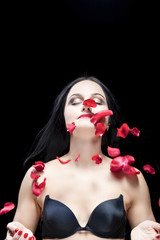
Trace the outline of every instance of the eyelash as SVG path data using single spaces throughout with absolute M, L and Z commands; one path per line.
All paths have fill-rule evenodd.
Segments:
M 69 103 L 72 105 L 77 105 L 81 103 L 81 101 L 79 102 L 75 102 L 74 104 L 75 99 L 71 99 Z
M 81 103 L 82 101 L 81 99 L 80 102 L 75 102 L 75 103 L 73 102 L 77 99 L 71 99 L 69 103 L 72 105 L 77 105 Z M 97 99 L 101 102 L 94 101 L 97 103 L 97 105 L 103 105 L 104 104 L 103 100 L 99 99 Z M 94 100 L 94 98 L 92 99 Z
M 104 101 L 102 99 L 96 98 L 99 102 L 98 103 L 95 99 L 95 101 L 97 104 L 98 105 L 103 105 L 104 103 Z M 93 99 L 94 101 L 94 98 Z

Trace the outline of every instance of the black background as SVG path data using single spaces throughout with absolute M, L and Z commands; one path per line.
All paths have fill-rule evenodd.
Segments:
M 157 7 L 154 2 L 132 1 L 110 1 L 68 0 L 50 4 L 40 3 L 24 4 L 7 3 L 1 7 L 2 24 L 1 33 L 1 156 L 1 172 L 0 181 L 1 185 L 0 208 L 2 208 L 5 202 L 12 201 L 17 205 L 17 196 L 21 182 L 25 173 L 22 166 L 24 160 L 27 155 L 35 136 L 48 120 L 54 99 L 57 95 L 68 82 L 86 73 L 97 77 L 106 84 L 115 96 L 120 106 L 124 119 L 131 128 L 135 126 L 142 130 L 139 138 L 131 137 L 132 145 L 129 150 L 136 158 L 136 165 L 143 173 L 149 187 L 154 215 L 160 223 L 160 218 L 158 202 L 160 195 L 159 189 L 160 171 L 159 148 L 159 95 L 158 42 L 158 18 Z M 15 209 L 7 214 L 0 217 L 0 238 L 4 239 L 6 230 L 5 225 L 12 220 Z M 144 173 L 142 167 L 146 162 L 150 164 L 157 170 L 155 176 Z

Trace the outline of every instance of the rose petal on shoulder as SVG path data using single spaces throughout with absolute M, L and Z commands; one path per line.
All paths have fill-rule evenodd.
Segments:
M 109 146 L 107 148 L 108 155 L 111 157 L 116 157 L 120 155 L 120 149 L 118 148 L 113 148 Z
M 131 175 L 140 174 L 140 171 L 138 171 L 133 167 L 129 165 L 124 165 L 122 169 L 122 171 L 126 174 Z
M 38 197 L 39 195 L 40 197 L 41 192 L 42 192 L 46 185 L 46 178 L 44 178 L 44 181 L 42 183 L 38 184 L 34 181 L 32 187 L 32 191 L 34 195 Z
M 32 171 L 30 175 L 30 176 L 32 179 L 36 179 L 36 180 L 41 176 L 38 174 L 36 174 Z
M 32 191 L 34 195 L 38 197 L 41 193 L 42 190 L 41 189 L 38 184 L 34 181 L 32 187 Z
M 4 205 L 4 206 L 0 211 L 0 215 L 6 214 L 7 213 L 13 209 L 15 208 L 15 207 L 14 203 L 10 202 L 6 202 Z
M 37 170 L 36 171 L 40 172 L 44 170 L 45 166 L 45 164 L 41 161 L 36 161 L 34 166 L 33 164 L 32 167 L 33 167 Z
M 115 157 L 114 160 L 113 158 L 110 164 L 110 170 L 113 172 L 120 172 L 122 169 L 124 162 L 124 158 L 121 156 L 117 156 L 119 157 Z
M 135 162 L 135 158 L 133 156 L 129 155 L 125 155 L 126 159 L 127 157 L 128 163 L 129 165 L 133 164 Z

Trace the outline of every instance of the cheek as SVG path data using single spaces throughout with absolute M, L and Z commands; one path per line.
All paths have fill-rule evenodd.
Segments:
M 74 113 L 72 108 L 68 107 L 66 107 L 64 111 L 64 118 L 66 123 L 70 123 L 74 122 L 75 117 L 74 119 Z

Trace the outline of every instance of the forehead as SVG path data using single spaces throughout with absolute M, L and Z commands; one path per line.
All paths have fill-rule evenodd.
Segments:
M 84 80 L 79 82 L 74 85 L 73 85 L 68 94 L 68 98 L 69 97 L 73 94 L 80 94 L 85 97 L 86 95 L 87 97 L 95 93 L 98 93 L 104 96 L 105 97 L 104 91 L 103 90 L 101 86 L 97 83 L 93 81 L 89 80 Z

